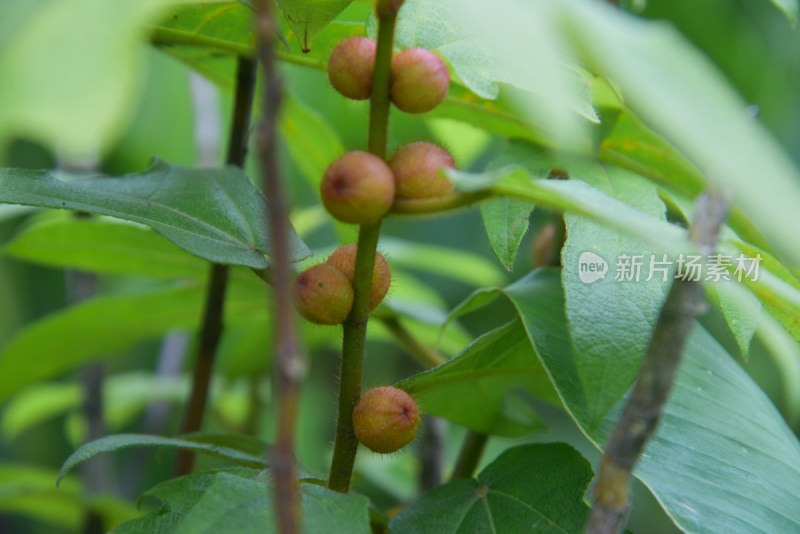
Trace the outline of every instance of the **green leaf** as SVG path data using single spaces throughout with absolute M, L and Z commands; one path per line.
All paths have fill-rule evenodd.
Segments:
M 0 510 L 5 514 L 20 514 L 77 532 L 83 525 L 88 511 L 100 515 L 105 529 L 109 530 L 120 523 L 137 517 L 139 513 L 133 505 L 108 496 L 89 495 L 82 487 L 78 480 L 66 477 L 58 490 L 53 483 L 57 476 L 56 470 L 21 464 L 7 464 L 0 464 Z
M 538 178 L 527 169 L 517 165 L 510 165 L 501 169 L 480 174 L 472 174 L 456 171 L 447 172 L 458 188 L 465 191 L 489 190 L 495 195 L 516 198 L 557 210 L 581 215 L 636 239 L 665 253 L 679 253 L 696 249 L 687 238 L 685 229 L 638 210 L 606 194 L 585 182 L 578 180 L 549 180 Z M 529 151 L 525 146 L 513 145 L 512 150 Z
M 37 6 L 25 9 L 0 49 L 0 92 L 3 96 L 3 105 L 0 109 L 0 147 L 6 144 L 12 135 L 36 139 L 72 158 L 96 157 L 98 151 L 104 152 L 116 143 L 135 106 L 142 67 L 141 31 L 143 25 L 154 17 L 162 7 L 160 0 L 122 0 L 111 2 L 100 0 L 65 0 L 56 2 L 36 2 Z M 21 3 L 11 1 L 0 10 L 0 18 L 14 17 L 15 11 L 19 12 Z M 60 80 L 55 87 L 52 80 Z
M 443 2 L 439 0 L 406 0 L 400 12 L 395 34 L 395 48 L 404 49 L 420 47 L 439 53 L 451 66 L 456 79 L 480 97 L 495 100 L 499 94 L 499 83 L 509 84 L 522 89 L 536 93 L 546 90 L 547 83 L 539 76 L 529 76 L 530 70 L 505 70 L 497 68 L 498 59 L 495 48 L 480 37 L 469 36 L 471 32 L 461 24 L 463 17 L 462 6 L 454 2 Z M 559 79 L 572 89 L 569 93 L 579 95 L 575 100 L 573 109 L 591 122 L 600 122 L 591 103 L 591 93 L 589 83 L 577 69 L 563 63 L 556 67 L 560 72 Z M 375 31 L 374 17 L 367 29 L 374 35 Z
M 800 529 L 800 467 L 800 444 L 770 400 L 733 358 L 699 325 L 689 339 L 671 398 L 665 408 L 663 419 L 634 473 L 653 493 L 673 520 L 686 532 L 792 532 Z M 535 351 L 551 378 L 568 411 L 598 448 L 602 447 L 625 402 L 625 397 L 610 411 L 596 431 L 590 430 L 585 387 L 579 374 L 567 327 L 563 294 L 558 271 L 542 268 L 503 290 L 519 313 Z
M 196 438 L 190 435 L 179 438 L 170 438 L 156 435 L 134 434 L 117 434 L 103 437 L 85 444 L 72 453 L 63 463 L 58 476 L 57 485 L 64 476 L 76 466 L 101 454 L 136 447 L 163 447 L 200 452 L 222 458 L 249 467 L 262 467 L 266 464 L 264 455 L 254 455 L 234 448 L 208 443 L 208 437 Z
M 241 1 L 208 3 L 202 2 L 172 5 L 165 9 L 163 17 L 153 29 L 150 41 L 167 53 L 182 61 L 211 80 L 223 86 L 233 87 L 236 77 L 236 56 L 253 56 L 255 39 L 253 35 L 254 22 L 253 11 Z
M 639 365 L 649 343 L 652 330 L 674 275 L 671 260 L 662 274 L 650 269 L 650 258 L 661 262 L 667 256 L 618 231 L 594 222 L 580 215 L 568 213 L 564 216 L 568 235 L 562 253 L 562 282 L 565 288 L 566 308 L 578 371 L 585 388 L 589 412 L 588 429 L 594 430 L 605 414 L 632 385 L 638 373 Z M 607 195 L 652 217 L 663 220 L 665 209 L 654 186 L 633 173 L 612 166 L 569 162 L 564 167 L 572 178 L 584 181 Z M 642 264 L 638 275 L 631 271 L 632 281 L 615 275 L 615 266 L 622 265 L 626 255 L 633 263 L 639 256 Z M 582 269 L 593 262 L 607 261 L 605 278 L 584 282 Z M 587 252 L 596 256 L 590 262 L 584 259 Z
M 353 0 L 278 0 L 278 5 L 289 23 L 304 52 L 310 51 L 312 41 L 318 32 L 326 26 L 343 10 L 350 4 Z
M 0 169 L 0 202 L 76 210 L 102 215 L 107 215 L 148 225 L 185 250 L 214 262 L 247 266 L 261 269 L 269 265 L 264 255 L 270 253 L 265 202 L 260 192 L 240 169 L 230 166 L 219 169 L 191 169 L 156 161 L 151 168 L 140 173 L 114 178 L 93 178 L 68 183 L 60 181 L 47 172 L 13 169 Z M 293 231 L 291 249 L 294 260 L 304 257 L 309 251 Z
M 278 533 L 272 494 L 272 485 L 267 473 L 250 469 L 238 468 L 201 472 L 163 482 L 145 494 L 163 502 L 160 509 L 148 515 L 123 524 L 115 529 L 115 534 L 199 534 L 223 532 L 235 532 L 239 534 L 267 534 Z M 330 534 L 369 534 L 368 498 L 362 496 L 341 494 L 311 483 L 300 483 L 302 532 L 308 534 L 323 532 Z
M 73 213 L 45 212 L 19 233 L 2 249 L 3 253 L 14 258 L 49 266 L 68 268 L 103 274 L 146 276 L 162 279 L 189 279 L 202 282 L 207 278 L 209 270 L 208 262 L 183 250 L 149 228 L 135 224 L 108 218 L 75 217 Z M 239 286 L 245 286 L 256 292 L 265 285 L 249 270 L 236 267 L 230 270 L 230 281 Z
M 413 395 L 424 412 L 441 416 L 481 433 L 509 436 L 519 436 L 544 428 L 544 423 L 529 409 L 524 409 L 517 399 L 518 390 L 525 391 L 557 404 L 559 401 L 542 366 L 535 357 L 524 330 L 517 320 L 479 338 L 460 354 L 440 366 L 400 382 L 398 386 Z
M 516 199 L 501 198 L 485 201 L 481 205 L 481 213 L 485 230 L 492 250 L 503 266 L 509 271 L 513 271 L 513 264 L 519 247 L 529 225 L 529 218 L 534 206 L 530 202 Z
M 794 28 L 797 22 L 798 10 L 798 4 L 797 0 L 771 0 L 772 4 L 774 4 L 786 17 Z
M 198 326 L 204 295 L 201 287 L 175 287 L 156 292 L 133 295 L 105 296 L 97 297 L 48 316 L 27 326 L 6 343 L 0 353 L 0 401 L 34 381 L 60 375 L 94 359 L 113 357 L 120 351 L 144 340 L 158 336 L 172 329 L 181 327 L 194 330 Z M 234 293 L 226 304 L 226 320 L 236 316 L 251 314 L 264 309 L 266 293 L 250 293 L 244 296 Z
M 520 446 L 507 450 L 481 472 L 476 478 L 457 480 L 436 488 L 400 512 L 390 523 L 389 534 L 464 534 L 478 532 L 487 532 L 508 534 L 537 533 L 581 533 L 589 516 L 589 509 L 583 501 L 583 496 L 592 477 L 592 469 L 579 453 L 565 444 L 533 444 Z

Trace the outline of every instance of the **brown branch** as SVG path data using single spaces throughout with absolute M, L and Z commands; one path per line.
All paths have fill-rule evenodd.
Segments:
M 209 385 L 213 371 L 216 352 L 223 328 L 224 304 L 229 270 L 227 265 L 211 264 L 196 362 L 194 367 L 191 394 L 185 410 L 181 433 L 192 433 L 200 430 L 207 402 Z M 227 163 L 242 168 L 245 163 L 255 81 L 255 61 L 245 58 L 240 58 L 238 64 L 237 85 L 227 158 Z M 195 456 L 192 451 L 179 451 L 176 462 L 175 475 L 180 476 L 192 472 Z
M 676 279 L 662 308 L 636 383 L 622 413 L 607 443 L 594 493 L 593 509 L 585 533 L 590 534 L 615 534 L 622 529 L 631 505 L 629 490 L 631 474 L 647 443 L 655 431 L 670 393 L 683 354 L 685 343 L 697 317 L 707 310 L 703 287 L 699 282 Z M 699 197 L 690 236 L 702 254 L 708 255 L 712 253 L 716 244 L 721 226 L 727 215 L 730 204 L 716 190 Z
M 293 439 L 299 400 L 299 387 L 305 373 L 305 365 L 297 346 L 290 290 L 292 277 L 290 262 L 289 237 L 290 226 L 279 166 L 276 126 L 281 100 L 281 83 L 275 68 L 273 44 L 276 27 L 271 11 L 271 1 L 259 0 L 257 4 L 257 33 L 259 42 L 258 55 L 264 71 L 263 116 L 258 129 L 258 144 L 264 188 L 267 198 L 268 214 L 272 247 L 272 282 L 275 297 L 276 341 L 275 376 L 279 410 L 276 440 L 272 453 L 272 470 L 274 477 L 275 500 L 278 529 L 282 534 L 296 534 L 299 530 L 299 497 L 294 465 Z

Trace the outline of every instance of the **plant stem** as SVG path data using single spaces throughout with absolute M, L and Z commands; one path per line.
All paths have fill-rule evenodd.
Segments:
M 469 430 L 465 438 L 450 480 L 453 480 L 472 477 L 479 463 L 484 451 L 489 436 Z
M 674 282 L 662 308 L 636 383 L 623 411 L 608 440 L 601 464 L 599 478 L 594 490 L 593 510 L 586 528 L 586 534 L 615 534 L 622 529 L 630 507 L 629 485 L 632 472 L 648 441 L 656 429 L 669 396 L 688 336 L 696 320 L 707 308 L 702 285 L 698 282 L 678 278 Z M 713 252 L 721 226 L 727 216 L 729 204 L 715 190 L 699 198 L 690 237 L 707 256 Z
M 435 214 L 468 206 L 481 201 L 494 195 L 492 191 L 487 189 L 473 192 L 458 192 L 444 196 L 425 199 L 396 199 L 390 211 L 390 215 L 416 215 Z
M 361 395 L 364 352 L 367 326 L 369 315 L 369 300 L 374 262 L 380 229 L 380 222 L 361 226 L 359 232 L 353 282 L 354 303 L 350 313 L 343 325 L 343 343 L 336 438 L 328 483 L 328 488 L 344 493 L 348 492 L 358 446 L 358 442 L 353 431 L 352 412 Z M 379 24 L 376 57 L 370 106 L 368 151 L 385 160 L 388 134 L 388 119 L 390 108 L 390 76 L 394 31 L 398 7 L 385 0 L 379 0 L 376 6 Z
M 412 336 L 410 332 L 404 327 L 397 317 L 393 316 L 381 316 L 380 320 L 393 336 L 416 360 L 426 368 L 432 368 L 444 363 L 448 360 L 438 352 L 428 347 Z
M 258 128 L 258 143 L 264 189 L 266 194 L 272 247 L 272 277 L 275 300 L 276 335 L 275 360 L 276 391 L 279 409 L 275 444 L 272 451 L 271 467 L 274 478 L 274 492 L 278 531 L 282 534 L 295 534 L 299 532 L 300 516 L 299 487 L 295 473 L 294 440 L 296 418 L 299 404 L 300 386 L 305 374 L 305 364 L 297 345 L 291 291 L 292 276 L 289 239 L 290 225 L 279 162 L 276 125 L 282 97 L 281 81 L 276 70 L 273 45 L 276 24 L 271 11 L 272 1 L 260 0 L 257 4 L 258 55 L 262 65 L 265 79 L 263 97 L 263 116 Z
M 185 410 L 181 433 L 190 433 L 200 430 L 207 402 L 209 385 L 213 370 L 216 351 L 223 328 L 224 304 L 229 270 L 227 265 L 211 264 L 196 362 L 194 367 L 191 394 Z M 255 80 L 255 63 L 252 59 L 240 58 L 238 64 L 236 94 L 226 163 L 242 168 L 245 162 Z M 174 475 L 179 476 L 190 473 L 193 468 L 195 456 L 192 451 L 179 451 Z

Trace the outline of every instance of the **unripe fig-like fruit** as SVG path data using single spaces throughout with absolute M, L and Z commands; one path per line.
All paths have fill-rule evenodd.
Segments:
M 439 170 L 443 168 L 456 169 L 454 160 L 447 150 L 437 145 L 426 142 L 415 142 L 401 148 L 389 159 L 389 165 L 395 176 L 397 198 L 428 198 L 446 195 L 454 191 L 454 185 L 447 177 L 439 174 Z
M 380 303 L 388 292 L 391 282 L 391 272 L 385 257 L 376 251 L 370 294 L 369 312 L 373 311 Z M 349 280 L 353 283 L 356 259 L 357 245 L 351 244 L 339 248 L 330 255 L 326 263 L 335 267 L 344 273 Z
M 448 91 L 450 77 L 449 72 L 444 62 L 435 54 L 428 50 L 420 48 L 403 50 L 393 58 L 391 65 L 391 98 L 397 108 L 408 113 L 421 113 L 429 111 L 438 106 L 444 99 Z
M 293 287 L 296 306 L 300 314 L 311 322 L 330 325 L 341 324 L 347 317 L 352 307 L 354 295 L 351 283 L 343 273 L 334 267 L 326 264 L 320 264 L 311 267 L 301 273 L 297 278 Z
M 350 223 L 361 224 L 377 222 L 387 213 L 393 202 L 395 191 L 395 180 L 390 168 L 381 158 L 363 151 L 354 151 L 345 154 L 335 161 L 327 169 L 320 185 L 322 201 L 328 211 L 338 220 Z
M 330 82 L 339 93 L 346 97 L 357 100 L 368 99 L 371 95 L 376 52 L 376 41 L 363 37 L 351 37 L 340 42 L 334 49 L 330 57 L 328 65 L 328 74 Z
M 405 391 L 389 386 L 370 389 L 361 398 L 353 413 L 353 429 L 358 440 L 373 452 L 388 454 L 397 451 L 412 441 L 415 436 L 420 419 L 419 410 L 415 402 Z

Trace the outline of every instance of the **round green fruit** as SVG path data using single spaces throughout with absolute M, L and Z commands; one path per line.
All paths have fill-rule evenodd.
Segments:
M 385 161 L 375 155 L 361 151 L 354 151 L 345 154 L 335 161 L 327 168 L 321 183 L 320 190 L 323 204 L 332 216 L 343 222 L 358 224 L 376 223 L 388 212 L 393 202 L 395 191 L 395 181 L 391 170 Z
M 455 169 L 455 163 L 453 158 L 447 150 L 437 145 L 426 142 L 415 142 L 400 148 L 390 159 L 388 163 L 395 176 L 396 198 L 416 199 L 443 196 L 454 192 L 454 184 L 445 176 L 438 172 L 444 168 Z
M 408 113 L 421 113 L 429 111 L 438 106 L 444 99 L 448 92 L 450 76 L 446 64 L 435 54 L 425 49 L 419 48 L 405 50 L 394 56 L 391 65 L 391 99 L 397 108 Z
M 380 303 L 386 295 L 389 289 L 391 282 L 391 272 L 385 257 L 376 251 L 375 257 L 370 296 L 369 312 L 373 311 Z M 357 245 L 351 244 L 339 248 L 330 255 L 326 263 L 335 267 L 344 273 L 351 283 L 353 282 L 356 262 Z
M 355 435 L 361 443 L 374 452 L 386 454 L 396 452 L 411 442 L 415 436 L 420 419 L 419 410 L 417 404 L 405 391 L 389 386 L 373 388 L 364 394 L 353 412 L 353 427 Z
M 295 281 L 293 288 L 296 307 L 301 315 L 311 322 L 329 325 L 341 324 L 347 317 L 352 307 L 354 295 L 351 282 L 341 271 L 332 266 L 325 264 L 320 264 L 311 267 L 300 274 Z
M 348 98 L 358 100 L 368 99 L 371 95 L 376 52 L 376 41 L 363 37 L 352 37 L 342 41 L 334 48 L 328 63 L 328 74 L 330 82 L 339 93 Z

